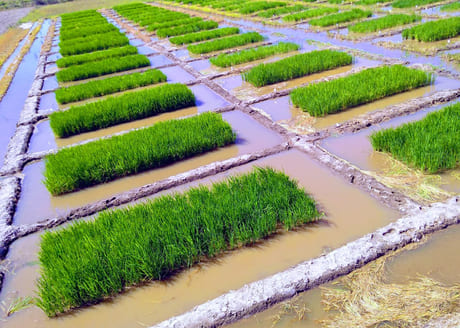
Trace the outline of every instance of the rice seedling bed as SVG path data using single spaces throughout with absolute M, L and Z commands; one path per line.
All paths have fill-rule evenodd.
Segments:
M 367 69 L 361 72 L 345 77 L 334 80 L 322 82 L 295 89 L 290 96 L 293 104 L 313 116 L 323 116 L 341 111 L 356 106 L 364 104 L 392 95 L 430 84 L 434 81 L 431 74 L 420 70 L 412 69 L 399 65 L 394 65 Z
M 282 7 L 278 8 L 274 8 L 259 12 L 257 15 L 260 17 L 265 18 L 270 18 L 286 14 L 289 14 L 302 11 L 309 9 L 310 8 L 302 5 L 294 5 L 292 6 Z
M 344 23 L 363 18 L 366 18 L 372 16 L 372 11 L 366 11 L 359 9 L 352 9 L 352 10 L 334 14 L 315 19 L 310 20 L 309 23 L 310 25 L 324 27 L 332 26 L 332 25 Z
M 394 2 L 393 1 L 392 7 L 397 8 L 406 8 L 418 6 L 422 6 L 437 2 L 439 2 L 442 0 L 398 0 Z
M 186 193 L 160 197 L 125 209 L 102 212 L 94 221 L 77 223 L 65 229 L 43 235 L 39 257 L 42 275 L 38 283 L 39 305 L 50 317 L 82 305 L 99 301 L 122 291 L 125 287 L 150 280 L 162 280 L 181 269 L 190 267 L 204 258 L 212 258 L 225 251 L 251 244 L 276 232 L 279 227 L 289 230 L 297 226 L 314 221 L 320 215 L 314 202 L 297 183 L 284 174 L 269 168 L 258 168 L 251 172 L 214 184 L 209 188 L 203 186 L 190 189 Z
M 62 56 L 69 56 L 92 52 L 100 50 L 105 50 L 111 48 L 124 46 L 129 44 L 128 38 L 124 35 L 120 33 L 109 33 L 107 34 L 102 34 L 97 38 L 85 38 L 73 39 L 73 44 L 60 44 L 60 52 Z
M 55 96 L 58 103 L 63 104 L 79 101 L 102 96 L 139 87 L 150 85 L 162 82 L 166 82 L 166 76 L 159 70 L 154 69 L 139 73 L 135 73 L 111 77 L 106 79 L 93 81 L 59 89 L 55 91 Z
M 63 57 L 57 60 L 56 63 L 59 68 L 63 68 L 101 60 L 109 58 L 122 57 L 128 55 L 138 54 L 137 48 L 131 45 L 127 45 L 122 47 L 114 48 L 83 54 L 71 56 Z
M 325 8 L 320 8 L 310 9 L 297 13 L 289 15 L 284 16 L 283 15 L 282 20 L 288 22 L 296 22 L 304 20 L 315 17 L 321 16 L 327 14 L 334 13 L 338 12 L 338 8 L 324 7 Z
M 55 112 L 50 115 L 50 125 L 54 133 L 60 137 L 67 137 L 81 133 L 92 131 L 122 123 L 153 116 L 158 114 L 196 105 L 195 104 L 195 98 L 191 90 L 184 85 L 180 84 L 167 84 L 157 87 L 133 92 L 126 94 L 79 106 L 72 106 L 69 110 Z M 164 79 L 164 75 L 162 75 L 155 70 L 152 70 L 154 80 Z M 104 79 L 100 81 L 106 83 Z M 95 81 L 91 83 L 101 82 Z
M 452 2 L 454 3 L 447 4 L 440 7 L 440 10 L 443 11 L 459 11 L 460 9 L 460 3 L 458 2 Z
M 81 80 L 85 79 L 114 73 L 137 68 L 149 66 L 150 62 L 146 56 L 138 54 L 133 55 L 126 55 L 128 56 L 110 58 L 92 62 L 85 63 L 80 65 L 71 66 L 56 73 L 56 77 L 59 82 L 65 82 Z
M 235 142 L 236 137 L 230 125 L 222 119 L 221 115 L 213 113 L 206 113 L 182 120 L 173 120 L 158 123 L 148 128 L 137 130 L 121 135 L 73 147 L 62 149 L 55 154 L 50 155 L 45 158 L 44 184 L 52 195 L 57 195 L 67 193 L 80 189 L 113 180 L 122 177 L 161 167 Z
M 256 1 L 254 2 L 249 2 L 240 6 L 239 11 L 239 13 L 244 14 L 250 14 L 258 11 L 265 10 L 278 7 L 283 7 L 287 5 L 287 3 L 286 2 L 274 1 Z
M 420 41 L 429 42 L 437 41 L 446 39 L 454 37 L 460 35 L 460 17 L 452 17 L 450 18 L 437 20 L 424 23 L 405 30 L 401 33 L 404 39 L 412 39 Z
M 204 21 L 191 24 L 180 26 L 175 27 L 158 29 L 156 32 L 157 36 L 161 37 L 161 38 L 181 35 L 200 31 L 205 30 L 209 30 L 214 29 L 218 27 L 218 23 L 214 21 Z
M 208 40 L 236 34 L 240 33 L 239 28 L 233 27 L 226 27 L 223 28 L 212 30 L 196 32 L 197 33 L 191 33 L 180 36 L 173 37 L 169 39 L 170 42 L 177 45 L 180 45 L 192 43 Z
M 265 40 L 263 36 L 256 32 L 249 32 L 242 34 L 222 38 L 215 40 L 209 41 L 194 45 L 190 45 L 187 49 L 194 54 L 203 54 L 226 49 L 232 48 L 262 41 Z
M 268 85 L 292 79 L 342 66 L 350 65 L 353 59 L 351 55 L 343 52 L 328 50 L 323 50 L 319 51 L 313 51 L 308 53 L 300 54 L 271 63 L 264 64 L 264 63 L 258 65 L 246 72 L 242 73 L 243 79 L 257 87 Z
M 431 173 L 435 173 L 443 170 L 457 168 L 460 162 L 460 103 L 447 107 L 439 111 L 428 114 L 425 118 L 420 121 L 405 124 L 399 127 L 379 131 L 371 135 L 370 137 L 373 148 L 378 151 L 388 152 L 397 159 L 413 167 Z
M 416 22 L 421 20 L 421 17 L 416 15 L 396 14 L 391 14 L 380 18 L 358 23 L 354 25 L 348 27 L 349 32 L 362 33 L 368 33 L 375 32 L 397 26 L 404 25 Z
M 297 50 L 301 47 L 294 43 L 284 42 L 279 42 L 278 44 L 274 45 L 263 46 L 255 48 L 242 50 L 241 51 L 229 54 L 221 54 L 215 57 L 210 58 L 210 62 L 214 65 L 221 67 L 227 67 L 261 59 L 278 54 L 281 54 Z

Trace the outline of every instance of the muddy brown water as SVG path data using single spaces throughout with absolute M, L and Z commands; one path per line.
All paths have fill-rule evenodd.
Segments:
M 235 145 L 229 146 L 161 168 L 152 170 L 133 176 L 127 177 L 86 189 L 61 196 L 53 197 L 48 193 L 42 182 L 44 166 L 43 161 L 26 166 L 23 171 L 24 177 L 22 192 L 14 219 L 14 224 L 32 223 L 50 217 L 56 213 L 62 213 L 71 208 L 82 206 L 88 203 L 107 198 L 120 192 L 125 191 L 164 179 L 171 176 L 217 161 L 228 159 L 242 154 L 254 152 L 266 148 L 272 147 L 282 142 L 281 138 L 274 132 L 262 126 L 249 116 L 238 111 L 234 111 L 222 114 L 225 120 L 229 122 L 238 136 Z
M 393 127 L 399 126 L 405 123 L 412 122 L 423 119 L 428 113 L 442 109 L 448 105 L 442 105 L 425 109 L 412 114 L 396 118 L 378 125 L 369 128 L 354 134 L 347 134 L 342 136 L 329 138 L 323 141 L 321 145 L 329 151 L 357 166 L 364 170 L 381 173 L 391 168 L 392 162 L 389 155 L 374 151 L 370 142 L 369 136 L 376 131 Z M 445 190 L 456 194 L 460 194 L 460 169 L 454 169 L 439 174 L 440 178 L 440 187 Z
M 15 314 L 4 323 L 4 327 L 32 326 L 37 327 L 83 327 L 88 326 L 109 327 L 139 327 L 148 326 L 188 310 L 192 307 L 232 289 L 238 288 L 245 284 L 268 276 L 298 263 L 319 255 L 326 251 L 340 246 L 397 218 L 399 213 L 381 206 L 377 201 L 319 165 L 304 154 L 296 150 L 286 152 L 257 161 L 209 178 L 173 189 L 167 192 L 182 191 L 192 186 L 219 181 L 229 176 L 248 171 L 255 166 L 271 166 L 285 172 L 300 183 L 324 208 L 327 213 L 325 220 L 288 233 L 282 233 L 257 245 L 228 253 L 214 261 L 201 264 L 183 272 L 166 282 L 159 282 L 136 288 L 116 297 L 112 301 L 93 306 L 56 319 L 47 319 L 41 311 L 34 307 Z M 14 274 L 7 275 L 0 299 L 6 302 L 15 297 L 33 294 L 34 280 L 38 277 L 37 254 L 39 233 L 17 240 L 11 247 L 8 257 Z
M 309 133 L 347 121 L 361 115 L 378 110 L 384 109 L 385 107 L 394 105 L 416 98 L 428 95 L 441 90 L 452 89 L 460 87 L 460 82 L 452 79 L 441 77 L 437 77 L 434 84 L 378 100 L 371 103 L 351 108 L 350 109 L 323 117 L 313 117 L 291 104 L 290 96 L 286 96 L 257 103 L 252 106 L 263 111 L 271 117 L 275 121 L 283 124 L 294 130 L 298 133 Z

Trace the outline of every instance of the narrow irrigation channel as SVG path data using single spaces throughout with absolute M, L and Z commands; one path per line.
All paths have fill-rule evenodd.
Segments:
M 447 121 L 456 113 L 460 90 L 459 71 L 438 52 L 457 47 L 456 35 L 447 47 L 443 40 L 430 44 L 429 51 L 386 49 L 390 41 L 408 47 L 412 42 L 401 39 L 407 29 L 423 24 L 436 13 L 425 6 L 416 10 L 423 18 L 384 16 L 383 4 L 296 3 L 267 1 L 219 2 L 191 0 L 189 4 L 167 1 L 131 4 L 65 14 L 53 21 L 46 20 L 32 48 L 37 58 L 30 71 L 30 90 L 18 104 L 17 116 L 9 121 L 14 134 L 0 177 L 0 251 L 1 302 L 8 313 L 1 326 L 68 327 L 97 326 L 124 327 L 213 327 L 230 324 L 236 327 L 340 327 L 361 326 L 347 316 L 354 299 L 400 290 L 411 308 L 410 296 L 424 293 L 423 286 L 435 286 L 438 295 L 455 291 L 457 268 L 447 268 L 442 261 L 452 261 L 453 254 L 440 252 L 443 247 L 455 248 L 456 224 L 460 221 L 458 147 L 448 140 L 460 134 L 456 120 Z M 412 122 L 421 122 L 432 113 L 439 115 L 448 133 L 439 133 L 434 146 L 451 150 L 446 159 L 437 151 L 438 161 L 427 173 L 372 149 L 371 134 Z M 423 323 L 460 311 L 452 306 L 426 317 Z M 350 33 L 345 29 L 374 29 L 384 23 L 383 33 Z M 354 297 L 342 297 L 335 286 L 360 291 Z M 333 309 L 339 302 L 341 317 L 320 305 L 323 300 Z M 414 6 L 418 0 L 396 0 L 395 6 Z M 398 313 L 384 313 L 387 317 L 369 322 L 392 321 Z M 366 294 L 365 283 L 374 286 L 375 294 Z M 409 14 L 412 9 L 399 9 L 398 13 Z M 425 300 L 437 307 L 435 298 Z

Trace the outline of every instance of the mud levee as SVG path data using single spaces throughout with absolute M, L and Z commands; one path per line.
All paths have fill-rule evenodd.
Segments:
M 182 315 L 174 317 L 155 326 L 152 328 L 172 328 L 217 327 L 234 322 L 246 316 L 262 311 L 275 304 L 292 297 L 298 293 L 319 286 L 340 276 L 345 275 L 392 250 L 398 249 L 410 243 L 418 241 L 422 236 L 443 229 L 460 221 L 460 203 L 458 198 L 453 198 L 445 203 L 436 203 L 424 209 L 403 218 L 325 255 L 302 263 L 285 271 L 259 281 L 243 286 L 240 290 L 232 291 L 201 305 Z

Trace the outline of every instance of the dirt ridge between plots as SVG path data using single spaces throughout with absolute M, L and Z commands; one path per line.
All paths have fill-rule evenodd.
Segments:
M 290 298 L 301 292 L 316 287 L 353 271 L 389 252 L 400 248 L 410 243 L 419 241 L 424 235 L 435 232 L 460 222 L 460 203 L 459 198 L 455 197 L 444 203 L 437 203 L 402 218 L 397 221 L 377 230 L 324 255 L 302 263 L 275 275 L 246 285 L 236 291 L 232 291 L 205 303 L 195 307 L 189 312 L 169 319 L 151 327 L 156 328 L 193 328 L 216 327 L 231 323 L 250 315 L 260 312 L 275 304 Z

